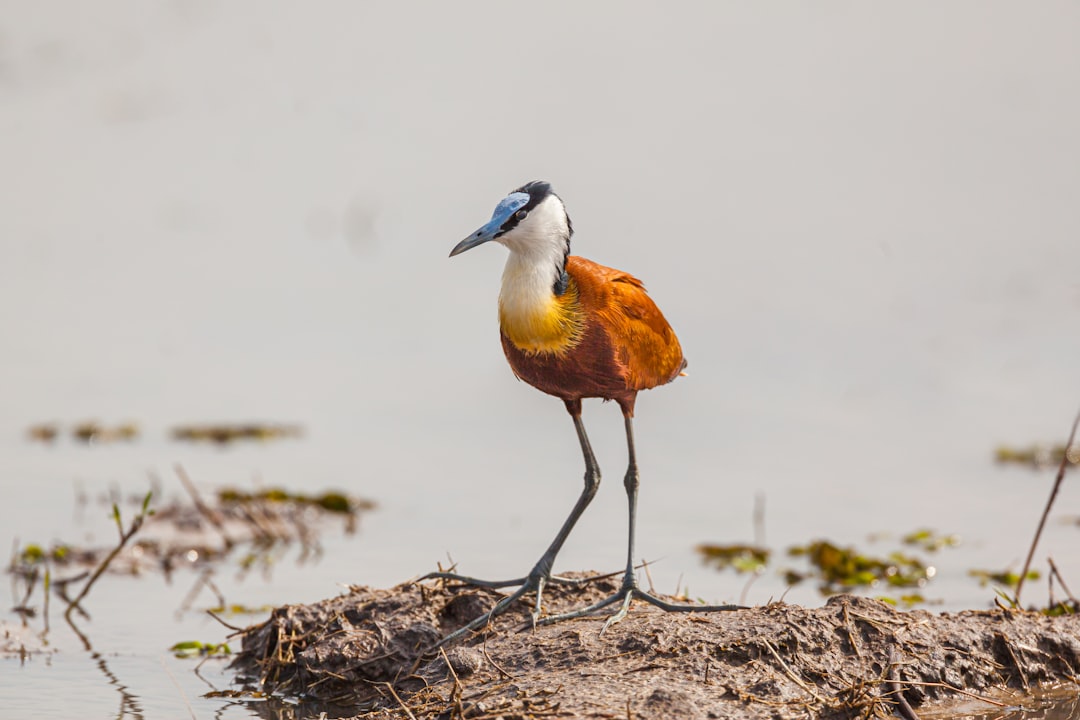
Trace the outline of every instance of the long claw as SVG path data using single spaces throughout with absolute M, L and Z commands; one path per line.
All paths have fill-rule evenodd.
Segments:
M 544 577 L 540 577 L 537 582 L 535 605 L 531 615 L 532 628 L 535 630 L 536 626 L 541 614 L 542 608 L 542 596 L 546 581 Z
M 474 586 L 496 589 L 504 587 L 519 586 L 526 584 L 530 578 L 526 577 L 497 581 L 485 580 L 450 572 L 438 571 L 428 573 L 420 577 L 417 582 L 432 579 L 438 579 L 451 580 Z M 555 584 L 573 587 L 583 586 L 595 581 L 618 576 L 622 571 L 579 578 L 571 578 L 555 575 L 551 575 L 545 580 L 545 584 Z
M 419 581 L 434 579 L 450 580 L 473 586 L 492 589 L 514 586 L 519 586 L 518 590 L 502 599 L 488 612 L 476 618 L 461 628 L 448 635 L 432 648 L 434 650 L 459 638 L 489 623 L 492 619 L 505 612 L 513 602 L 530 591 L 536 591 L 536 600 L 530 613 L 532 629 L 545 622 L 541 619 L 543 592 L 549 583 L 577 587 L 599 580 L 614 577 L 620 573 L 612 573 L 579 578 L 570 578 L 553 575 L 545 577 L 534 569 L 530 575 L 522 578 L 500 581 L 483 580 L 450 572 L 439 571 L 429 573 L 421 577 Z
M 462 627 L 443 638 L 430 649 L 434 650 L 448 644 L 465 635 L 487 624 L 493 619 L 507 610 L 511 604 L 531 589 L 527 583 L 510 595 L 503 598 L 489 611 L 471 621 Z
M 605 576 L 578 579 L 545 577 L 541 574 L 534 574 L 518 580 L 501 582 L 481 581 L 451 573 L 429 573 L 425 578 L 437 578 L 457 580 L 481 587 L 492 588 L 514 585 L 520 586 L 515 592 L 502 598 L 493 608 L 442 639 L 432 649 L 444 646 L 488 624 L 496 617 L 506 612 L 513 603 L 530 591 L 536 592 L 536 598 L 530 613 L 532 627 L 552 624 L 566 620 L 588 617 L 615 603 L 621 603 L 619 610 L 606 620 L 600 630 L 600 635 L 626 617 L 634 599 L 640 599 L 667 612 L 715 612 L 748 609 L 744 606 L 731 604 L 723 605 L 697 605 L 670 603 L 640 589 L 632 575 L 625 578 L 621 588 L 614 594 L 584 608 L 552 616 L 541 617 L 544 590 L 549 582 L 579 585 Z
M 602 635 L 608 628 L 624 619 L 634 598 L 641 599 L 667 612 L 715 612 L 748 609 L 744 606 L 731 604 L 723 605 L 695 605 L 671 603 L 660 599 L 640 589 L 634 584 L 625 584 L 618 592 L 585 608 L 557 615 L 542 618 L 539 623 L 543 625 L 551 624 L 567 620 L 591 616 L 608 606 L 621 601 L 621 607 L 616 613 L 606 620 L 600 631 Z
M 502 581 L 494 581 L 484 580 L 449 572 L 443 572 L 431 572 L 419 578 L 419 581 L 431 579 L 437 579 L 452 580 L 479 587 L 491 588 L 495 589 L 505 587 L 524 585 L 529 578 L 520 578 Z
M 620 608 L 618 611 L 607 619 L 601 629 L 599 634 L 603 635 L 608 628 L 624 619 L 628 612 L 634 596 L 634 591 L 626 593 Z
M 600 610 L 622 599 L 621 593 L 618 593 L 587 607 L 561 614 L 542 618 L 538 623 L 542 625 L 548 625 L 565 620 L 591 616 Z
M 442 572 L 430 573 L 421 579 L 435 578 L 449 579 L 484 588 L 497 588 L 512 585 L 520 585 L 516 591 L 498 601 L 492 609 L 440 640 L 432 649 L 436 649 L 488 624 L 496 617 L 507 611 L 513 603 L 530 591 L 535 591 L 536 597 L 534 609 L 531 613 L 533 627 L 535 628 L 541 611 L 543 591 L 549 579 L 535 569 L 528 577 L 509 581 L 485 581 L 455 574 Z M 569 579 L 561 578 L 561 580 L 570 582 Z

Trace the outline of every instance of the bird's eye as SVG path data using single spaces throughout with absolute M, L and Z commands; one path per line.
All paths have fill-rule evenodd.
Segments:
M 516 213 L 516 217 L 519 221 L 524 219 L 528 216 L 528 211 L 524 210 L 521 210 Z

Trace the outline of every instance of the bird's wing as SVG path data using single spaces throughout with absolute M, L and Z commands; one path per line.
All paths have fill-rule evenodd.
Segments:
M 582 284 L 579 276 L 589 277 L 592 292 L 588 293 L 593 312 L 611 340 L 616 360 L 629 390 L 647 389 L 672 381 L 685 366 L 680 344 L 674 332 L 659 309 L 649 296 L 642 282 L 630 274 L 575 257 L 578 272 L 571 274 Z
M 613 294 L 619 301 L 614 305 L 621 310 L 624 322 L 615 325 L 619 328 L 619 337 L 616 342 L 617 356 L 627 369 L 626 378 L 628 387 L 637 390 L 645 389 L 669 382 L 675 378 L 684 366 L 682 351 L 674 332 L 639 280 L 629 275 L 623 274 L 612 281 Z

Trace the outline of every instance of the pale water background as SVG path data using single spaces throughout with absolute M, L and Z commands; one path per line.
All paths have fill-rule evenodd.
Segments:
M 703 568 L 692 550 L 699 541 L 750 542 L 754 496 L 765 496 L 767 543 L 777 549 L 818 538 L 863 544 L 868 534 L 930 527 L 963 535 L 964 546 L 935 558 L 940 574 L 925 592 L 949 609 L 988 606 L 994 594 L 966 577 L 968 567 L 1019 568 L 1054 474 L 993 466 L 997 443 L 1061 442 L 1080 403 L 1080 12 L 1077 2 L 827 3 L 397 3 L 131 2 L 0 3 L 0 542 L 112 542 L 104 507 L 74 520 L 76 491 L 144 493 L 154 471 L 180 496 L 171 468 L 181 461 L 201 488 L 260 482 L 298 489 L 340 488 L 380 503 L 352 540 L 331 530 L 319 564 L 282 563 L 269 581 L 216 576 L 228 601 L 255 605 L 316 600 L 351 582 L 385 587 L 431 569 L 450 554 L 464 571 L 493 578 L 522 574 L 538 558 L 581 489 L 581 455 L 562 404 L 514 380 L 499 350 L 494 306 L 505 251 L 492 245 L 448 261 L 449 248 L 485 221 L 504 193 L 533 178 L 553 181 L 576 224 L 574 252 L 641 276 L 681 337 L 691 375 L 638 399 L 637 432 L 642 471 L 639 549 L 659 590 L 737 601 L 745 581 Z M 173 620 L 187 581 L 106 579 L 91 593 L 86 631 L 136 705 L 124 700 L 57 618 L 50 637 L 56 656 L 0 663 L 0 717 L 247 717 L 251 711 L 198 697 L 208 688 L 165 649 L 178 640 L 223 638 L 221 627 L 196 613 Z M 625 540 L 624 445 L 617 407 L 591 402 L 584 416 L 606 476 L 599 495 L 559 557 L 560 569 L 619 569 Z M 173 444 L 166 433 L 174 423 L 249 419 L 298 422 L 308 430 L 303 440 L 219 450 Z M 138 421 L 144 436 L 132 446 L 32 445 L 24 435 L 32 422 Z M 1067 482 L 1041 546 L 1080 587 L 1080 490 Z M 752 586 L 746 601 L 763 604 L 786 589 L 771 573 Z M 797 587 L 787 600 L 821 603 L 812 587 Z M 1046 601 L 1042 582 L 1027 587 L 1029 601 Z

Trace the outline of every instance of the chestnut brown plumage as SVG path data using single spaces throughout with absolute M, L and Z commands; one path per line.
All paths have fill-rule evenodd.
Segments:
M 604 624 L 602 631 L 624 617 L 634 597 L 670 611 L 733 610 L 738 606 L 679 605 L 662 600 L 640 589 L 633 569 L 638 478 L 632 423 L 637 392 L 673 381 L 687 365 L 674 332 L 637 277 L 569 254 L 572 225 L 562 202 L 547 182 L 537 181 L 518 188 L 499 203 L 490 221 L 453 248 L 451 257 L 493 239 L 510 249 L 499 298 L 500 335 L 505 355 L 516 376 L 540 390 L 563 400 L 574 422 L 586 465 L 584 490 L 552 543 L 526 577 L 496 583 L 450 573 L 432 573 L 428 577 L 448 578 L 488 587 L 520 586 L 518 590 L 500 601 L 493 609 L 442 640 L 443 644 L 483 625 L 527 592 L 536 592 L 533 622 L 546 623 L 588 615 L 621 600 L 621 608 Z M 630 461 L 624 480 L 630 510 L 626 568 L 619 592 L 587 608 L 556 616 L 540 617 L 542 593 L 547 582 L 578 582 L 551 575 L 553 560 L 598 488 L 601 475 L 581 419 L 582 399 L 595 398 L 617 401 L 623 413 Z
M 501 336 L 503 348 L 511 368 L 518 377 L 544 392 L 568 401 L 578 401 L 585 398 L 600 398 L 617 401 L 624 411 L 632 415 L 637 392 L 673 381 L 686 366 L 680 345 L 673 331 L 638 279 L 628 274 L 576 256 L 567 256 L 565 268 L 569 283 L 567 292 L 575 299 L 571 312 L 581 318 L 581 335 L 573 345 L 561 352 L 531 352 L 521 349 L 503 332 Z

